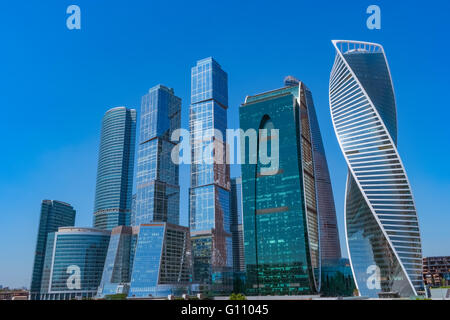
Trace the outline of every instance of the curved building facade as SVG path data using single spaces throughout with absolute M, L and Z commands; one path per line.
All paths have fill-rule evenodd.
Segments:
M 314 107 L 308 97 L 310 93 L 307 87 L 301 82 L 291 79 L 283 88 L 247 97 L 244 104 L 239 108 L 240 126 L 244 133 L 241 137 L 242 204 L 244 231 L 244 252 L 245 258 L 247 295 L 298 295 L 313 294 L 320 291 L 320 231 L 317 186 L 317 173 L 314 163 L 314 140 L 317 136 L 312 134 L 311 111 Z M 270 152 L 271 161 L 265 161 L 262 155 Z M 252 143 L 251 132 L 255 132 L 256 143 Z M 256 159 L 254 163 L 249 159 Z
M 308 115 L 309 119 L 312 143 L 312 154 L 316 181 L 317 205 L 319 215 L 320 241 L 320 250 L 321 262 L 326 264 L 341 259 L 341 251 L 334 199 L 330 175 L 326 156 L 322 138 L 314 104 L 311 91 L 305 87 L 305 102 L 308 107 Z
M 110 231 L 89 228 L 69 227 L 60 227 L 57 232 L 48 233 L 41 286 L 40 300 L 67 300 L 89 298 L 95 297 L 101 278 L 110 239 Z
M 133 179 L 135 142 L 136 120 L 136 110 L 123 107 L 117 107 L 109 110 L 105 113 L 102 122 L 101 138 L 98 165 L 94 211 L 94 227 L 98 229 L 104 229 L 111 230 L 117 226 L 130 224 Z
M 361 296 L 377 297 L 383 294 L 392 294 L 404 297 L 417 295 L 417 291 L 422 289 L 422 255 L 420 234 L 416 209 L 409 181 L 397 150 L 397 120 L 395 96 L 390 72 L 383 47 L 378 44 L 355 41 L 332 41 L 337 53 L 330 77 L 329 94 L 331 113 L 334 129 L 349 169 L 346 194 L 345 215 L 346 239 L 353 273 L 358 290 Z

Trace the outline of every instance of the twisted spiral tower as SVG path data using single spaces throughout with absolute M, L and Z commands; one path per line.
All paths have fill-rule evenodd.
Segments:
M 397 150 L 397 120 L 395 96 L 389 68 L 383 47 L 378 44 L 364 42 L 336 40 L 332 42 L 337 52 L 331 73 L 329 87 L 329 96 L 332 120 L 335 132 L 349 169 L 346 188 L 345 219 L 347 248 L 357 288 L 361 296 L 378 297 L 380 292 L 397 294 L 403 297 L 417 295 L 417 291 L 422 289 L 422 254 L 420 234 L 416 209 L 408 178 Z

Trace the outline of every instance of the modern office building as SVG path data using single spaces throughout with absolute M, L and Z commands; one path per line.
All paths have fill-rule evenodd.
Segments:
M 115 228 L 111 232 L 111 236 L 106 257 L 100 285 L 96 297 L 103 298 L 108 295 L 123 294 L 127 295 L 129 290 L 134 257 L 138 235 L 139 227 L 120 226 Z
M 404 168 L 397 150 L 397 117 L 395 96 L 390 72 L 383 47 L 378 44 L 355 41 L 332 41 L 337 52 L 330 78 L 329 93 L 332 120 L 338 140 L 348 166 L 349 172 L 347 182 L 345 217 L 347 246 L 354 276 L 360 295 L 374 297 L 390 295 L 405 297 L 416 295 L 423 288 L 422 277 L 422 249 L 417 215 L 411 188 Z
M 433 287 L 450 286 L 450 256 L 438 256 L 436 257 L 427 257 L 423 258 L 423 277 L 425 285 L 429 285 Z
M 245 271 L 244 250 L 244 246 L 242 214 L 242 181 L 241 177 L 231 179 L 230 205 L 231 225 L 232 240 L 233 262 L 233 272 L 241 272 Z
M 61 227 L 57 232 L 49 233 L 48 238 L 41 285 L 40 300 L 61 300 L 84 299 L 91 298 L 96 295 L 101 279 L 110 238 L 110 231 L 97 229 L 72 227 Z
M 32 279 L 30 289 L 30 299 L 34 300 L 39 299 L 41 286 L 41 282 L 45 256 L 47 239 L 49 233 L 57 231 L 59 227 L 68 226 L 73 226 L 75 222 L 75 218 L 76 212 L 71 205 L 60 201 L 52 200 L 43 200 L 41 206 L 39 227 L 38 231 L 36 248 L 35 252 Z
M 130 224 L 130 219 L 132 196 L 135 140 L 136 122 L 136 110 L 123 107 L 117 107 L 109 110 L 105 113 L 102 121 L 101 138 L 99 154 L 94 209 L 94 227 L 100 229 L 111 230 L 117 226 Z
M 350 263 L 349 259 L 345 258 L 340 258 L 340 259 L 323 261 L 321 267 L 322 278 L 321 285 L 321 296 L 330 297 L 346 297 L 354 295 L 356 288 Z
M 317 191 L 317 208 L 319 213 L 320 253 L 322 262 L 327 263 L 341 259 L 341 251 L 334 199 L 328 165 L 322 138 L 314 104 L 312 95 L 310 90 L 305 90 L 305 98 L 306 104 L 311 106 L 308 110 L 310 128 L 310 132 L 312 140 L 312 150 L 315 175 L 315 180 Z M 298 85 L 299 81 L 290 75 L 285 80 L 285 86 Z
M 131 226 L 135 226 L 136 225 L 135 221 L 136 217 L 136 194 L 133 194 L 132 199 L 131 213 L 130 224 Z
M 170 295 L 180 296 L 189 293 L 191 282 L 191 246 L 189 233 L 189 229 L 186 227 L 165 223 L 140 224 L 139 228 L 139 232 L 134 260 L 129 293 L 128 298 L 151 298 L 166 297 Z
M 140 134 L 139 141 L 136 180 L 136 203 L 133 226 L 155 222 L 168 222 L 174 224 L 179 224 L 179 169 L 177 164 L 171 160 L 171 151 L 178 142 L 171 139 L 173 131 L 180 128 L 181 122 L 181 99 L 174 95 L 174 90 L 161 85 L 157 85 L 149 90 L 142 98 L 140 118 Z
M 317 184 L 317 172 L 314 163 L 314 139 L 319 135 L 311 133 L 315 124 L 311 116 L 314 107 L 309 90 L 304 83 L 291 81 L 283 88 L 247 97 L 239 111 L 240 127 L 249 137 L 254 130 L 257 143 L 253 143 L 245 136 L 241 136 L 242 180 L 245 261 L 247 278 L 247 295 L 307 295 L 317 293 L 320 289 L 320 264 L 319 227 Z M 270 155 L 270 163 L 265 158 Z M 257 159 L 252 163 L 251 158 Z
M 308 111 L 312 141 L 312 146 L 313 160 L 316 180 L 317 196 L 317 207 L 319 213 L 320 239 L 320 245 L 321 261 L 324 263 L 333 263 L 341 258 L 341 251 L 334 199 L 330 176 L 324 147 L 316 112 L 315 107 L 311 107 Z M 299 85 L 299 80 L 292 76 L 287 76 L 284 81 L 286 87 Z M 309 90 L 305 90 L 305 98 L 307 105 L 314 106 L 312 94 Z
M 227 74 L 213 58 L 208 58 L 198 61 L 192 69 L 191 76 L 191 100 L 189 124 L 190 128 L 192 154 L 189 212 L 190 229 L 192 242 L 194 277 L 193 281 L 199 285 L 197 290 L 201 292 L 208 292 L 217 294 L 231 292 L 232 288 L 232 238 L 230 226 L 230 211 L 229 207 L 230 197 L 230 181 L 229 166 L 225 161 L 228 96 Z
M 113 230 L 108 254 L 98 296 L 103 296 L 116 293 L 127 293 L 129 298 L 152 298 L 188 292 L 190 283 L 190 240 L 188 228 L 179 226 L 179 167 L 172 157 L 172 151 L 178 142 L 172 139 L 172 133 L 181 127 L 181 99 L 175 95 L 173 89 L 158 84 L 142 97 L 140 120 L 140 129 L 136 181 L 136 193 L 133 197 L 131 222 L 132 228 L 118 228 Z

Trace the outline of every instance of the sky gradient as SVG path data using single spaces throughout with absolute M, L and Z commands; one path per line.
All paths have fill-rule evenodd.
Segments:
M 39 219 L 40 204 L 43 199 L 53 199 L 68 202 L 77 210 L 76 225 L 90 227 L 92 220 L 101 118 L 109 108 L 119 106 L 140 109 L 140 98 L 153 86 L 160 83 L 173 88 L 182 99 L 182 126 L 187 129 L 190 98 L 190 69 L 198 59 L 213 56 L 229 75 L 229 101 L 228 122 L 229 128 L 238 128 L 238 109 L 246 96 L 281 87 L 284 76 L 293 74 L 311 89 L 315 102 L 332 178 L 343 254 L 347 255 L 344 239 L 343 211 L 347 168 L 332 127 L 328 102 L 328 81 L 335 54 L 331 39 L 342 39 L 378 42 L 384 46 L 392 74 L 397 102 L 399 139 L 398 148 L 410 180 L 417 207 L 422 236 L 424 256 L 450 255 L 449 214 L 450 199 L 449 144 L 450 139 L 448 93 L 450 71 L 447 16 L 450 9 L 450 1 L 428 1 L 426 6 L 420 1 L 263 1 L 157 1 L 53 0 L 42 1 L 32 0 L 5 3 L 0 13 L 2 48 L 0 52 L 0 95 L 3 114 L 0 118 L 1 149 L 0 166 L 0 202 L 2 206 L 0 217 L 0 286 L 29 287 Z M 185 165 L 180 170 L 181 192 L 181 223 L 187 225 L 189 167 Z M 381 8 L 381 30 L 368 30 L 366 26 L 366 7 L 377 3 Z M 66 9 L 72 3 L 81 7 L 81 30 L 67 30 L 66 25 Z M 232 175 L 239 174 L 237 167 L 232 167 Z

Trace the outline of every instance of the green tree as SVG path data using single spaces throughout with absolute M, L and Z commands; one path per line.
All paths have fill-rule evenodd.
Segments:
M 111 295 L 106 295 L 105 298 L 107 300 L 126 300 L 127 294 L 115 294 Z
M 232 293 L 229 298 L 229 300 L 247 300 L 246 296 L 244 294 L 240 293 L 236 294 L 237 293 Z

